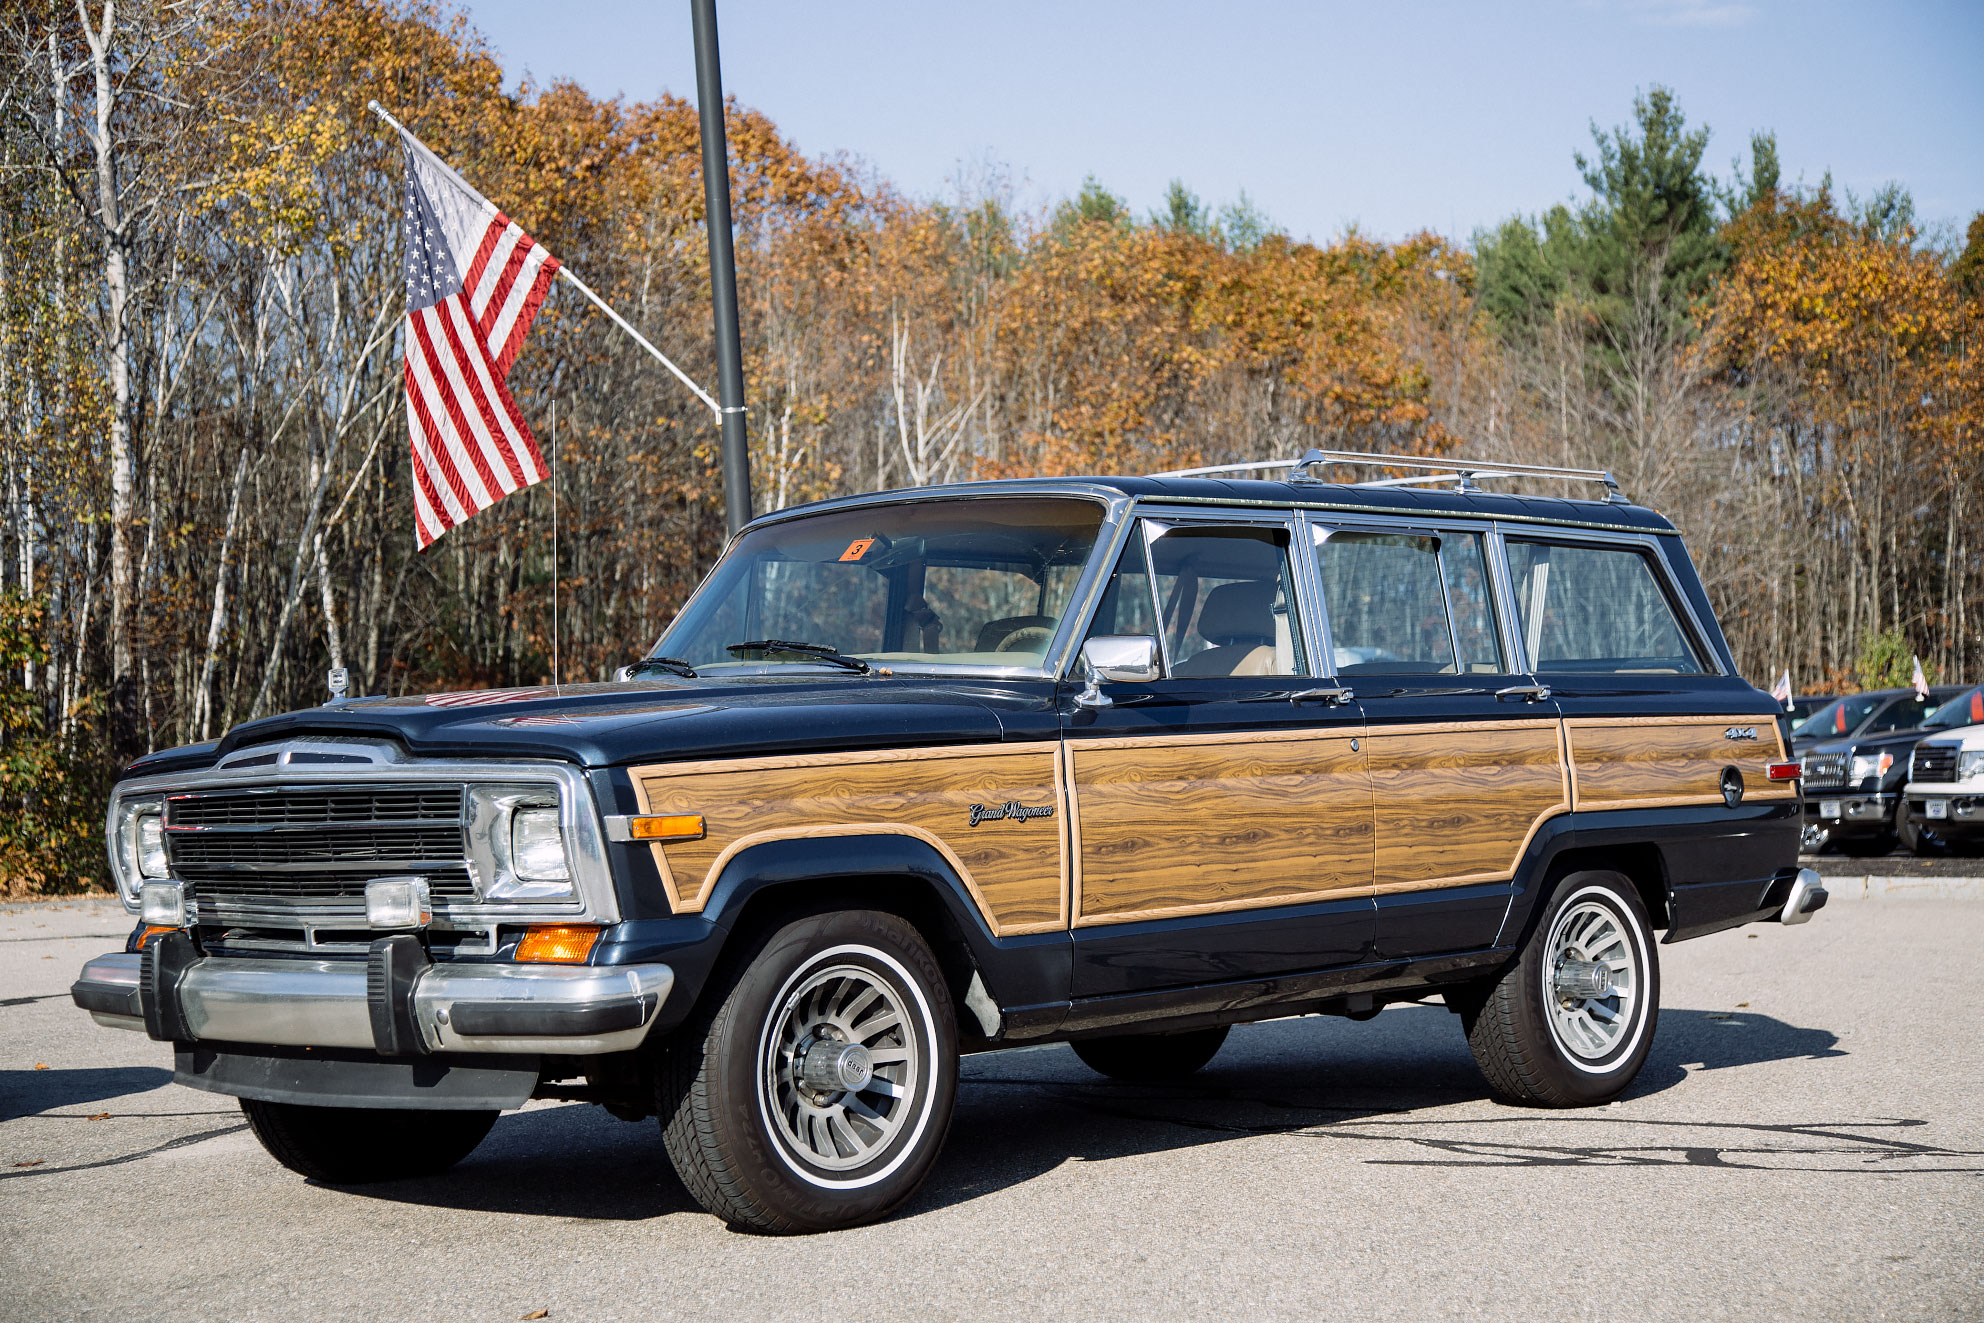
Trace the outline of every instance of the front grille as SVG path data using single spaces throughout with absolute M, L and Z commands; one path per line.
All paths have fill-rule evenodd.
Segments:
M 1920 744 L 1914 750 L 1910 780 L 1934 783 L 1955 782 L 1960 746 L 1953 744 Z
M 213 791 L 175 795 L 168 799 L 168 825 L 177 828 L 322 824 L 373 824 L 390 821 L 448 822 L 458 825 L 461 819 L 463 786 L 455 783 L 416 787 L 343 789 L 329 788 Z
M 188 894 L 195 901 L 220 903 L 273 901 L 300 912 L 305 904 L 340 901 L 357 902 L 343 907 L 362 917 L 366 882 L 378 877 L 418 874 L 427 878 L 433 899 L 471 900 L 474 893 L 469 871 L 457 861 L 451 868 L 424 868 L 416 864 L 396 864 L 390 874 L 372 868 L 361 872 L 298 872 L 278 874 L 231 874 L 214 870 L 178 868 L 175 874 L 185 882 Z
M 262 932 L 363 929 L 365 884 L 379 877 L 424 875 L 436 902 L 474 900 L 464 838 L 464 786 L 456 782 L 410 786 L 344 787 L 284 787 L 193 792 L 168 796 L 165 819 L 167 847 L 174 876 L 182 880 L 201 926 Z
M 1807 790 L 1844 788 L 1847 780 L 1848 755 L 1843 753 L 1818 753 L 1807 755 L 1803 761 L 1803 782 Z

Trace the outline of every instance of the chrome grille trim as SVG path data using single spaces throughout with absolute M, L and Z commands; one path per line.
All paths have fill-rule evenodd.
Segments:
M 1807 755 L 1803 761 L 1803 781 L 1807 790 L 1841 788 L 1846 785 L 1849 755 L 1842 753 L 1819 753 Z
M 1958 744 L 1932 744 L 1924 743 L 1916 746 L 1912 756 L 1910 780 L 1934 783 L 1956 782 L 1960 748 Z
M 186 882 L 200 920 L 258 928 L 363 929 L 363 882 L 375 877 L 420 874 L 433 880 L 436 931 L 490 931 L 495 923 L 614 922 L 619 918 L 601 821 L 585 771 L 571 764 L 544 759 L 469 761 L 411 758 L 395 745 L 377 741 L 316 739 L 241 751 L 214 768 L 134 778 L 114 788 L 108 821 L 114 823 L 123 800 L 168 799 L 168 852 L 174 876 Z M 469 853 L 462 834 L 464 787 L 482 783 L 541 785 L 558 803 L 575 886 L 573 899 L 484 902 L 475 899 Z M 415 854 L 398 853 L 406 841 L 379 836 L 404 830 L 434 837 Z M 128 912 L 137 913 L 136 891 L 120 876 L 120 894 Z M 452 846 L 436 857 L 441 832 L 451 833 Z M 334 744 L 336 762 L 310 752 Z M 303 857 L 279 858 L 279 852 L 293 845 Z M 370 821 L 354 814 L 391 813 Z

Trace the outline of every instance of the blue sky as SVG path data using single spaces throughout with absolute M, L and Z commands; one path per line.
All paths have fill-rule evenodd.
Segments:
M 1002 169 L 1024 206 L 1071 195 L 1089 173 L 1145 211 L 1178 177 L 1214 206 L 1245 193 L 1284 230 L 1322 240 L 1353 224 L 1383 238 L 1428 228 L 1460 237 L 1515 212 L 1533 212 L 1581 192 L 1572 153 L 1590 144 L 1589 125 L 1626 121 L 1635 92 L 1657 82 L 1674 88 L 1691 121 L 1714 129 L 1708 159 L 1722 176 L 1756 129 L 1776 130 L 1787 177 L 1815 184 L 1829 169 L 1836 183 L 1863 195 L 1892 180 L 1912 191 L 1924 222 L 1961 226 L 1984 205 L 1984 1 L 1850 3 L 1826 0 L 1546 0 L 1527 3 L 1200 4 L 1009 0 L 993 5 L 718 0 L 726 91 L 766 113 L 808 155 L 855 155 L 914 197 L 949 196 L 958 182 Z M 695 94 L 688 4 L 615 0 L 469 0 L 463 7 L 502 58 L 511 80 L 572 78 L 597 95 Z

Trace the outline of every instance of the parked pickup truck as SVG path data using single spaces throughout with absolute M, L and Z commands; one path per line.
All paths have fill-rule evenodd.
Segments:
M 1969 712 L 1981 723 L 1937 732 L 1914 747 L 1908 781 L 1903 794 L 1903 812 L 1918 853 L 1929 853 L 1940 845 L 1971 855 L 1984 846 L 1984 710 L 1984 686 L 1973 693 L 1974 703 Z
M 930 1168 L 951 1121 L 960 1054 L 1063 1041 L 1099 1073 L 1126 1080 L 1177 1080 L 1208 1064 L 1234 1023 L 1316 1012 L 1366 1019 L 1389 1002 L 1439 1000 L 1454 1011 L 1493 1094 L 1525 1106 L 1589 1107 L 1620 1095 L 1646 1061 L 1661 998 L 1655 931 L 1673 942 L 1756 921 L 1803 923 L 1827 900 L 1815 874 L 1797 869 L 1800 793 L 1767 697 L 1738 675 L 1679 535 L 1661 515 L 1625 502 L 1482 494 L 1474 476 L 1603 477 L 1458 464 L 1459 489 L 1324 483 L 1316 469 L 1371 458 L 1314 452 L 1268 481 L 1212 474 L 991 482 L 866 495 L 776 512 L 746 527 L 648 655 L 612 683 L 352 699 L 238 726 L 222 740 L 141 759 L 115 788 L 107 831 L 119 892 L 137 923 L 123 951 L 90 960 L 72 994 L 96 1019 L 171 1043 L 179 1082 L 235 1097 L 277 1161 L 330 1184 L 435 1174 L 469 1154 L 503 1111 L 540 1097 L 591 1101 L 630 1121 L 654 1116 L 687 1189 L 734 1226 L 787 1233 L 870 1221 L 903 1204 Z
M 1984 709 L 1984 685 L 1965 690 L 1945 687 L 1924 700 L 1908 693 L 1906 701 L 1886 703 L 1889 718 L 1909 723 L 1900 729 L 1869 729 L 1855 738 L 1810 744 L 1800 753 L 1806 813 L 1803 847 L 1809 852 L 1832 846 L 1851 854 L 1884 854 L 1898 841 L 1912 851 L 1928 853 L 1933 845 L 1900 808 L 1912 752 L 1920 741 L 1974 721 L 1973 714 Z

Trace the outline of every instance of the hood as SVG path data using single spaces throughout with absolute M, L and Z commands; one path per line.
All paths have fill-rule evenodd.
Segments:
M 1808 754 L 1833 753 L 1866 754 L 1890 751 L 1900 760 L 1921 740 L 1950 734 L 1948 729 L 1909 728 L 1910 729 L 1856 737 L 1837 737 L 1815 742 L 1804 742 L 1803 751 Z
M 382 738 L 399 741 L 415 756 L 554 758 L 593 767 L 640 761 L 920 744 L 994 742 L 1039 725 L 1039 713 L 1051 707 L 1051 685 L 1041 681 L 1017 683 L 802 674 L 798 676 L 757 676 L 717 682 L 667 679 L 345 700 L 243 724 L 215 744 L 161 752 L 132 764 L 128 776 L 206 765 L 245 746 L 310 735 Z

